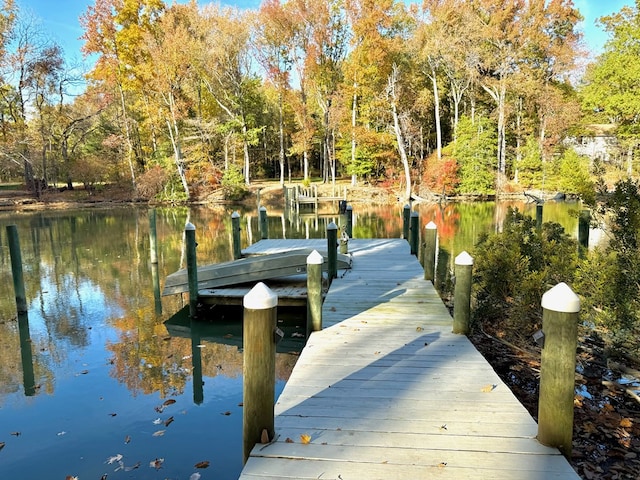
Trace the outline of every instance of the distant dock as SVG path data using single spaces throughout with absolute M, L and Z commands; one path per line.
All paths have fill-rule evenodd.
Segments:
M 368 240 L 350 239 L 348 249 L 353 258 L 352 269 L 340 272 L 327 293 L 323 306 L 323 330 L 312 334 L 275 406 L 276 441 L 255 445 L 241 475 L 240 479 L 338 479 L 342 480 L 439 479 L 569 480 L 580 478 L 557 449 L 542 446 L 536 439 L 537 424 L 465 335 L 451 334 L 452 319 L 431 283 L 424 280 L 422 268 L 404 239 Z M 259 242 L 249 248 L 274 253 L 303 245 L 314 248 L 326 247 L 326 240 L 269 240 L 270 244 Z

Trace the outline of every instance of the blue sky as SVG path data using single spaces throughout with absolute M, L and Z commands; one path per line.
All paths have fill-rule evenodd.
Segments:
M 66 57 L 70 59 L 81 59 L 80 49 L 83 43 L 78 39 L 83 33 L 78 20 L 79 16 L 86 11 L 87 6 L 95 2 L 88 0 L 18 0 L 21 10 L 32 12 L 40 21 L 44 31 L 54 40 L 63 47 Z M 625 5 L 633 5 L 635 0 L 574 0 L 574 4 L 581 12 L 585 19 L 583 23 L 583 32 L 588 46 L 595 54 L 601 49 L 606 39 L 606 35 L 600 29 L 595 26 L 595 20 L 600 17 L 618 11 Z M 257 8 L 261 2 L 257 0 L 241 0 L 237 1 L 225 1 L 221 3 L 237 6 L 241 8 Z M 200 0 L 200 4 L 206 2 L 204 0 Z

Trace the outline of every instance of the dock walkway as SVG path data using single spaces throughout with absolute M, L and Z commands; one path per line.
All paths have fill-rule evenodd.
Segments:
M 349 249 L 353 256 L 352 270 L 341 271 L 331 286 L 323 306 L 324 330 L 312 334 L 275 406 L 276 441 L 267 445 L 256 445 L 239 478 L 246 480 L 261 478 L 366 480 L 385 479 L 492 479 L 517 480 L 580 479 L 558 450 L 542 446 L 536 439 L 537 424 L 466 337 L 451 333 L 452 319 L 430 282 L 423 280 L 423 270 L 404 240 L 356 240 L 350 240 Z M 324 241 L 307 241 L 306 246 Z

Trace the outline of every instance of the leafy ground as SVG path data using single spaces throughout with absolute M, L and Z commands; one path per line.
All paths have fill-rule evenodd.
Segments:
M 583 479 L 636 480 L 640 478 L 640 398 L 634 395 L 633 389 L 640 389 L 640 372 L 607 360 L 602 342 L 590 336 L 579 338 L 577 368 L 576 395 L 574 401 L 574 424 L 572 465 Z M 480 331 L 471 336 L 472 341 L 533 417 L 537 419 L 537 408 L 539 387 L 540 351 L 533 348 L 523 349 Z

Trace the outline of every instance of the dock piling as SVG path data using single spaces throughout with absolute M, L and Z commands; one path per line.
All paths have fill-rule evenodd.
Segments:
M 591 217 L 590 210 L 585 209 L 580 212 L 579 219 L 578 239 L 579 245 L 583 248 L 588 248 L 589 242 L 589 228 Z
M 261 239 L 268 239 L 268 222 L 267 211 L 266 207 L 262 206 L 259 209 L 259 222 L 261 237 Z
M 455 274 L 454 307 L 453 333 L 465 335 L 469 333 L 470 325 L 470 311 L 471 289 L 472 277 L 473 259 L 465 250 L 455 258 Z
M 186 255 L 189 292 L 189 307 L 190 317 L 193 318 L 197 315 L 198 291 L 198 283 L 197 266 L 196 249 L 197 245 L 195 235 L 195 226 L 189 221 L 185 226 Z
M 276 331 L 278 297 L 264 283 L 260 282 L 254 286 L 252 290 L 244 296 L 243 301 L 244 312 L 243 317 L 243 460 L 245 464 L 254 446 L 263 440 L 263 431 L 266 431 L 267 441 L 271 441 L 275 436 L 274 415 L 275 393 L 275 364 L 276 344 L 274 339 Z
M 559 448 L 566 458 L 571 458 L 574 409 L 574 399 L 578 314 L 580 307 L 580 298 L 564 283 L 560 283 L 542 295 L 544 342 L 541 357 L 540 389 L 538 411 L 538 440 L 545 445 Z
M 409 236 L 410 250 L 412 255 L 418 256 L 419 248 L 419 239 L 420 235 L 419 222 L 419 214 L 416 212 L 412 212 L 410 216 L 410 229 Z
M 327 246 L 328 268 L 328 273 L 329 283 L 331 283 L 333 279 L 337 277 L 337 249 L 338 245 L 337 234 L 338 226 L 332 221 L 327 227 Z
M 149 223 L 150 247 L 150 260 L 152 264 L 157 264 L 158 262 L 157 242 L 156 215 L 156 211 L 153 207 L 148 213 Z
M 410 219 L 411 209 L 410 205 L 406 204 L 405 204 L 403 208 L 403 238 L 409 241 L 409 237 Z
M 324 259 L 322 255 L 315 249 L 307 258 L 307 339 L 312 331 L 322 331 L 322 266 Z
M 8 243 L 11 261 L 11 265 L 17 311 L 18 314 L 25 313 L 28 311 L 26 297 L 22 264 L 21 252 L 18 233 L 16 225 L 8 225 L 6 229 L 8 237 Z
M 423 260 L 424 274 L 424 279 L 427 280 L 434 281 L 435 274 L 437 235 L 437 225 L 431 220 L 425 227 L 425 236 Z
M 233 252 L 233 256 L 234 260 L 241 258 L 242 254 L 241 254 L 240 215 L 237 211 L 234 211 L 231 216 L 232 226 L 232 234 Z
M 346 232 L 349 238 L 353 238 L 353 211 L 352 206 L 348 204 L 346 207 Z
M 543 204 L 541 203 L 537 203 L 536 206 L 536 226 L 537 230 L 540 230 L 542 226 L 543 220 Z

